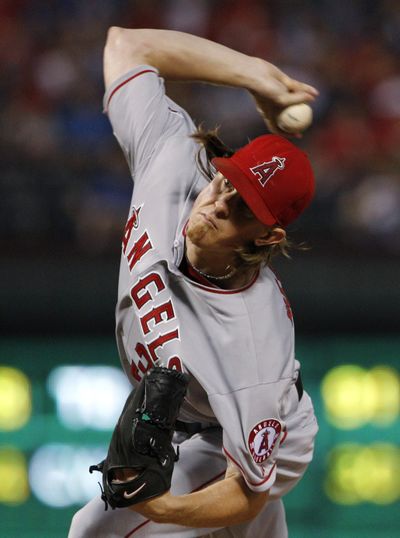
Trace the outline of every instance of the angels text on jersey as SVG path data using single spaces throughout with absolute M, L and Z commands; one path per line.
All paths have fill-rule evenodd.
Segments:
M 130 290 L 130 296 L 137 310 L 143 341 L 138 341 L 135 346 L 135 353 L 137 357 L 137 362 L 131 361 L 131 374 L 136 381 L 140 381 L 145 373 L 153 367 L 158 361 L 157 350 L 172 340 L 180 340 L 178 322 L 175 329 L 164 332 L 159 332 L 150 342 L 146 343 L 144 337 L 155 331 L 157 325 L 170 320 L 177 319 L 171 296 L 161 274 L 157 271 L 151 269 L 144 274 L 139 276 L 134 280 Z M 133 207 L 132 214 L 126 224 L 122 244 L 122 250 L 128 264 L 131 274 L 136 264 L 154 248 L 147 230 L 140 233 L 131 235 L 139 229 L 139 216 L 142 205 L 138 208 Z M 168 358 L 165 365 L 169 368 L 182 371 L 182 363 L 180 358 L 174 355 Z M 164 293 L 166 298 L 157 306 L 152 307 L 155 298 Z

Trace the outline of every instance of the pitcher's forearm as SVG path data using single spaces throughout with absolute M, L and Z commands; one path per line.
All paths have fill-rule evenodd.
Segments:
M 112 27 L 109 31 L 105 53 L 105 64 L 106 84 L 109 85 L 115 77 L 114 72 L 119 68 L 118 64 L 133 65 L 142 63 L 151 65 L 157 68 L 163 77 L 170 80 L 188 81 L 192 80 L 206 82 L 214 84 L 241 87 L 256 91 L 260 80 L 264 76 L 266 68 L 269 64 L 263 60 L 240 53 L 222 45 L 197 36 L 175 31 L 148 29 L 128 29 Z
M 179 496 L 173 496 L 169 493 L 154 499 L 132 506 L 132 510 L 136 511 L 158 523 L 166 523 L 175 524 L 197 528 L 206 527 L 223 527 L 245 522 L 255 517 L 263 507 L 268 497 L 268 492 L 257 493 L 248 489 L 241 476 L 231 476 L 197 492 Z
M 257 493 L 253 492 L 247 488 L 242 477 L 231 477 L 216 483 L 203 490 L 177 498 L 178 499 L 177 508 L 174 512 L 174 524 L 187 525 L 194 527 L 222 527 L 239 524 L 248 521 L 256 516 L 266 501 L 268 493 Z

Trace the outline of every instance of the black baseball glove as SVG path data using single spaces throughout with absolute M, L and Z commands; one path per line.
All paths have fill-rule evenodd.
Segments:
M 106 459 L 102 462 L 89 468 L 90 473 L 94 470 L 102 472 L 103 487 L 101 496 L 104 501 L 106 511 L 109 504 L 112 508 L 129 506 L 157 496 L 169 490 L 174 464 L 178 457 L 171 443 L 175 422 L 186 391 L 188 376 L 177 371 L 161 367 L 156 367 L 147 373 L 138 386 L 129 396 L 113 433 Z

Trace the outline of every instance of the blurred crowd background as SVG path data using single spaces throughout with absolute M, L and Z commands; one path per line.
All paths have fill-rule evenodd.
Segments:
M 314 106 L 315 123 L 300 143 L 309 153 L 314 164 L 318 181 L 316 198 L 302 225 L 301 239 L 307 239 L 312 246 L 344 255 L 399 257 L 400 251 L 400 11 L 396 0 L 336 2 L 329 0 L 218 0 L 3 0 L 0 4 L 0 138 L 1 181 L 0 212 L 1 246 L 8 256 L 67 256 L 106 258 L 118 253 L 122 226 L 127 212 L 131 191 L 127 168 L 102 109 L 102 52 L 108 26 L 165 28 L 190 32 L 271 61 L 296 78 L 314 84 L 321 92 Z M 221 135 L 235 148 L 265 130 L 246 91 L 214 88 L 198 84 L 174 84 L 169 87 L 170 94 L 189 111 L 197 122 L 204 121 L 209 127 L 221 124 Z

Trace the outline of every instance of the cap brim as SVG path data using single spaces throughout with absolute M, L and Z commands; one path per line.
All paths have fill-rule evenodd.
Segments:
M 220 172 L 230 181 L 258 220 L 264 224 L 269 226 L 277 224 L 277 219 L 269 210 L 264 201 L 253 184 L 251 183 L 249 179 L 236 164 L 234 164 L 230 158 L 218 157 L 212 159 L 212 163 L 216 168 Z

